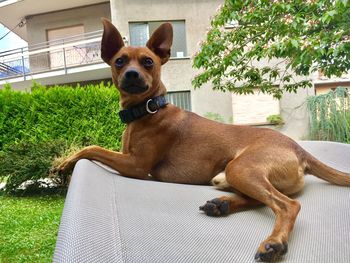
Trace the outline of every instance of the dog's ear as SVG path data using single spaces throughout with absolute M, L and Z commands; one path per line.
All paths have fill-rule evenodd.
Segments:
M 101 18 L 104 28 L 101 45 L 101 57 L 106 64 L 110 64 L 110 61 L 115 54 L 124 46 L 124 43 L 122 38 L 119 32 L 115 27 L 109 20 L 105 18 Z
M 149 49 L 153 51 L 161 60 L 161 64 L 163 64 L 167 62 L 170 57 L 170 52 L 173 40 L 173 29 L 171 24 L 169 23 L 163 23 L 160 27 L 159 26 L 148 41 L 146 45 Z

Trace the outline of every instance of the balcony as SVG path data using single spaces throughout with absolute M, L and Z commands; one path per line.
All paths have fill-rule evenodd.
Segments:
M 64 75 L 106 67 L 100 57 L 100 45 L 102 34 L 102 30 L 70 37 L 33 45 L 27 48 L 23 48 L 5 51 L 0 53 L 0 85 L 9 82 L 15 82 L 60 75 Z

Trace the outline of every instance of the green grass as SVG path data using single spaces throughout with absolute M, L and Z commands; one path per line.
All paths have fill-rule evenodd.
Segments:
M 64 197 L 60 196 L 24 197 L 20 197 L 0 196 L 0 263 L 15 262 L 15 263 L 24 262 L 52 262 L 52 258 L 56 240 L 59 224 L 64 202 Z

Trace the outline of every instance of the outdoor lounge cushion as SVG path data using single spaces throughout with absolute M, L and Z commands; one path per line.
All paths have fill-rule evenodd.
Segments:
M 88 160 L 80 160 L 75 167 L 66 200 L 59 230 L 53 262 L 232 262 L 254 262 L 254 255 L 259 244 L 271 233 L 274 223 L 274 215 L 270 208 L 264 207 L 244 211 L 224 217 L 209 217 L 199 211 L 198 207 L 208 200 L 226 194 L 209 186 L 183 185 L 133 179 L 123 177 Z M 300 263 L 311 262 L 350 262 L 350 188 L 332 185 L 308 174 L 303 192 L 296 197 L 301 203 L 301 209 L 289 242 L 289 251 L 283 258 L 283 262 L 296 262 Z M 350 171 L 350 145 L 329 142 L 303 141 L 299 143 L 311 153 L 329 165 L 343 171 Z

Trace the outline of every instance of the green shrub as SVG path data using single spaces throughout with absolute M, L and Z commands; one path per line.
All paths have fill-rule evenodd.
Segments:
M 279 126 L 282 126 L 284 123 L 284 121 L 281 115 L 279 114 L 275 114 L 277 115 L 270 115 L 267 117 L 267 121 L 271 124 Z
M 0 151 L 5 145 L 20 141 L 49 141 L 55 139 L 62 139 L 69 143 L 73 143 L 84 145 L 97 144 L 104 147 L 112 149 L 120 149 L 121 136 L 124 126 L 120 121 L 118 116 L 119 106 L 119 95 L 114 86 L 101 84 L 99 86 L 89 85 L 83 87 L 57 86 L 50 88 L 43 87 L 36 84 L 32 92 L 20 92 L 9 89 L 0 90 Z
M 6 148 L 0 155 L 0 168 L 1 174 L 6 176 L 6 183 L 5 192 L 10 193 L 23 192 L 18 188 L 25 182 L 31 187 L 22 190 L 27 191 L 40 188 L 40 186 L 46 186 L 44 182 L 37 181 L 46 177 L 49 175 L 49 171 L 52 165 L 52 161 L 63 153 L 66 147 L 66 143 L 63 141 L 41 142 L 25 142 L 24 141 L 14 144 Z M 62 177 L 61 180 L 56 180 L 54 181 L 56 185 L 62 185 L 65 180 Z M 46 188 L 50 187 L 48 184 Z M 30 183 L 28 183 L 30 179 Z
M 350 93 L 347 88 L 338 87 L 335 91 L 330 91 L 329 93 L 316 96 L 309 97 L 307 101 L 308 110 L 310 115 L 310 139 L 315 140 L 323 140 L 336 141 L 350 143 Z
M 113 150 L 120 150 L 122 133 L 125 127 L 121 122 L 118 115 L 119 107 L 119 94 L 113 85 L 102 83 L 98 85 L 88 85 L 83 87 L 57 86 L 48 88 L 35 84 L 32 88 L 32 92 L 15 91 L 7 86 L 0 91 L 0 181 L 7 176 L 7 189 L 13 189 L 26 180 L 43 178 L 47 177 L 54 156 L 58 157 L 69 150 L 70 146 L 81 147 L 94 144 Z M 23 162 L 19 156 L 23 155 Z

